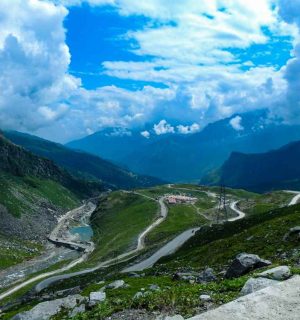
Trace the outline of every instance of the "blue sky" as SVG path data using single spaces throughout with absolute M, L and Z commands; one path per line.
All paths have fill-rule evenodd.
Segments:
M 105 61 L 146 61 L 152 57 L 137 56 L 129 50 L 136 45 L 133 41 L 127 41 L 124 36 L 128 30 L 138 30 L 143 28 L 148 21 L 146 17 L 141 16 L 127 17 L 123 17 L 118 14 L 117 10 L 110 6 L 98 7 L 92 7 L 84 3 L 81 7 L 70 7 L 69 13 L 64 22 L 64 25 L 67 31 L 67 35 L 66 42 L 70 49 L 72 57 L 70 67 L 70 72 L 82 79 L 84 87 L 88 89 L 95 89 L 100 86 L 115 85 L 127 89 L 135 90 L 141 88 L 146 85 L 159 85 L 152 82 L 142 81 L 130 81 L 104 75 L 102 64 Z
M 208 123 L 240 113 L 241 117 L 229 122 L 237 131 L 242 131 L 242 113 L 263 108 L 269 109 L 270 119 L 275 118 L 287 123 L 300 122 L 299 53 L 300 0 L 262 0 L 258 1 L 230 0 L 188 0 L 184 1 L 164 0 L 2 0 L 0 4 L 0 89 L 2 93 L 0 101 L 0 127 L 30 132 L 50 139 L 63 142 L 89 134 L 107 127 L 119 127 L 140 131 L 145 138 L 168 133 L 190 134 L 200 130 Z
M 151 23 L 151 19 L 141 15 L 127 16 L 121 16 L 113 6 L 96 7 L 92 7 L 85 3 L 81 7 L 73 6 L 69 8 L 69 13 L 64 22 L 67 33 L 66 42 L 70 49 L 72 58 L 71 63 L 69 68 L 71 73 L 81 78 L 83 82 L 83 86 L 88 89 L 95 89 L 100 86 L 113 85 L 127 89 L 132 90 L 140 89 L 146 85 L 161 87 L 166 86 L 161 82 L 135 81 L 128 79 L 121 79 L 103 74 L 103 70 L 102 63 L 106 61 L 124 61 L 145 62 L 154 60 L 156 56 L 146 55 L 138 55 L 131 52 L 132 48 L 138 47 L 138 43 L 125 37 L 128 31 L 137 31 L 142 30 Z M 273 66 L 279 69 L 286 64 L 291 57 L 292 45 L 292 37 L 288 35 L 276 36 L 266 28 L 262 31 L 269 37 L 269 42 L 262 44 L 254 44 L 244 49 L 234 49 L 228 48 L 227 50 L 235 55 L 236 59 L 230 63 L 246 63 L 251 61 L 253 65 L 240 66 L 244 70 L 248 70 L 254 66 Z

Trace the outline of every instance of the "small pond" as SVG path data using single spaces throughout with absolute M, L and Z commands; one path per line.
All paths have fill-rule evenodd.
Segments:
M 70 230 L 71 234 L 78 234 L 82 242 L 83 241 L 90 241 L 93 235 L 93 231 L 91 227 L 89 226 L 78 226 L 80 227 L 75 227 Z

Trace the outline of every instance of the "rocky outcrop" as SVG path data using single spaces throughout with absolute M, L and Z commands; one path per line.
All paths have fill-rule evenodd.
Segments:
M 271 279 L 279 281 L 285 280 L 291 277 L 291 272 L 289 267 L 287 266 L 278 266 L 280 267 L 273 268 L 258 274 L 259 277 L 262 277 Z
M 191 320 L 231 320 L 235 319 L 250 320 L 258 319 L 287 320 L 299 320 L 300 308 L 299 300 L 300 290 L 300 276 L 296 276 L 288 280 L 245 296 L 224 305 L 214 310 L 209 311 L 188 319 Z
M 202 272 L 200 273 L 196 280 L 197 283 L 208 283 L 214 281 L 216 281 L 216 276 L 215 276 L 212 268 L 207 268 Z
M 297 240 L 300 240 L 300 226 L 296 226 L 296 227 L 291 228 L 287 234 L 286 233 L 283 239 L 285 241 L 287 241 L 294 236 L 296 236 Z
M 105 301 L 106 299 L 106 293 L 102 291 L 99 291 L 95 292 L 91 292 L 89 296 L 89 306 L 91 307 L 97 304 Z
M 262 289 L 279 283 L 280 282 L 275 280 L 264 278 L 250 278 L 245 284 L 240 293 L 241 296 L 243 296 L 254 292 Z
M 104 288 L 109 289 L 117 289 L 121 288 L 125 286 L 125 282 L 122 280 L 117 280 L 113 282 L 105 286 L 107 287 Z
M 261 259 L 258 255 L 251 254 L 245 253 L 241 253 L 234 259 L 230 266 L 225 275 L 225 278 L 234 278 L 239 277 L 255 269 L 271 265 L 272 264 L 270 261 Z
M 13 317 L 12 320 L 48 320 L 55 315 L 59 313 L 62 308 L 69 309 L 71 314 L 75 310 L 74 309 L 81 305 L 85 298 L 80 295 L 67 296 L 68 297 L 51 301 L 43 302 L 37 305 L 29 311 L 23 312 Z

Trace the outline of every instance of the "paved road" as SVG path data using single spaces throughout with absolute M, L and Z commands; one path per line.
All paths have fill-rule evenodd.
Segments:
M 258 319 L 265 320 L 300 320 L 300 276 L 296 276 L 281 283 L 250 294 L 224 305 L 216 309 L 188 319 L 186 320 L 235 320 L 233 319 L 250 320 Z
M 112 259 L 102 262 L 95 267 L 86 269 L 78 272 L 68 273 L 70 274 L 59 275 L 52 277 L 46 279 L 36 285 L 35 290 L 38 292 L 46 288 L 50 285 L 60 280 L 68 279 L 78 275 L 82 275 L 96 271 L 103 268 L 106 268 L 115 264 L 128 260 L 140 251 L 144 249 L 145 246 L 144 241 L 147 235 L 150 231 L 161 223 L 166 219 L 168 212 L 167 206 L 165 205 L 163 196 L 158 201 L 160 208 L 160 212 L 161 214 L 159 218 L 154 222 L 144 231 L 139 235 L 136 249 L 122 254 Z M 58 270 L 55 274 L 63 272 L 62 270 Z M 143 197 L 145 195 L 139 194 Z M 43 277 L 45 278 L 49 276 Z
M 145 260 L 141 261 L 141 262 L 127 268 L 122 271 L 123 273 L 128 272 L 142 271 L 148 268 L 151 268 L 159 259 L 163 257 L 171 254 L 175 252 L 188 240 L 195 235 L 195 233 L 201 228 L 193 228 L 195 229 L 190 229 L 185 231 L 161 248 L 155 253 L 151 256 Z
M 298 203 L 300 199 L 300 193 L 299 191 L 285 190 L 285 192 L 291 193 L 296 195 L 291 199 L 291 200 L 288 205 L 289 206 L 290 206 L 294 205 Z
M 234 217 L 227 220 L 230 222 L 231 222 L 239 220 L 245 217 L 246 214 L 240 210 L 238 209 L 237 204 L 240 201 L 235 201 L 230 203 L 230 209 L 231 209 L 239 215 L 236 217 Z
M 66 266 L 60 269 L 49 272 L 43 273 L 28 280 L 23 282 L 1 294 L 0 295 L 0 300 L 1 300 L 9 296 L 18 291 L 26 286 L 35 282 L 54 275 L 67 271 L 71 269 L 77 265 L 85 261 L 90 253 L 94 248 L 91 242 L 90 245 L 86 247 L 85 253 L 79 258 L 73 261 Z M 60 219 L 57 227 L 53 231 L 50 236 L 54 240 L 50 239 L 54 242 L 57 240 L 58 243 L 64 242 L 69 245 L 73 243 L 66 241 L 60 241 L 58 237 L 59 237 L 59 231 L 63 224 L 75 214 L 79 214 L 81 211 L 85 215 L 90 214 L 95 210 L 95 206 L 89 203 L 86 204 L 68 212 Z M 79 245 L 75 243 L 73 245 Z

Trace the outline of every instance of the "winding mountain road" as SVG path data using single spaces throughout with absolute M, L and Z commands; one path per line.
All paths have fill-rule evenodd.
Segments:
M 89 273 L 99 270 L 99 269 L 108 267 L 116 263 L 119 263 L 131 258 L 140 251 L 144 249 L 145 245 L 145 239 L 148 233 L 160 224 L 166 219 L 168 213 L 168 209 L 164 202 L 164 198 L 162 196 L 158 201 L 160 208 L 160 217 L 156 220 L 145 230 L 139 235 L 137 242 L 137 247 L 133 250 L 122 254 L 112 259 L 103 262 L 99 264 L 95 267 L 72 273 L 68 274 L 58 275 L 59 274 L 69 270 L 86 260 L 91 251 L 92 250 L 87 250 L 80 258 L 74 261 L 68 265 L 60 269 L 53 271 L 41 274 L 26 281 L 16 286 L 1 294 L 0 295 L 0 300 L 4 299 L 28 285 L 43 279 L 46 279 L 36 285 L 35 290 L 38 292 L 47 287 L 51 284 L 59 280 L 67 279 L 72 277 Z M 65 221 L 72 216 L 72 212 L 68 212 L 59 222 L 60 227 Z M 57 239 L 59 232 L 59 226 L 51 233 L 51 240 Z M 153 200 L 156 201 L 156 200 L 147 196 L 140 194 L 140 195 Z M 78 210 L 82 210 L 84 206 L 82 206 L 72 211 Z
M 54 275 L 60 273 L 67 271 L 71 269 L 77 265 L 85 261 L 88 256 L 93 249 L 90 246 L 81 257 L 73 261 L 66 266 L 62 268 L 49 272 L 43 273 L 25 281 L 10 289 L 1 294 L 0 295 L 0 301 L 18 291 L 28 285 L 43 279 Z M 85 215 L 90 214 L 94 211 L 95 207 L 90 205 L 92 204 L 88 203 L 68 212 L 63 216 L 59 219 L 57 227 L 53 231 L 50 236 L 52 238 L 53 236 L 53 242 L 59 242 L 58 237 L 57 239 L 60 229 L 66 221 L 66 220 L 71 218 L 73 214 L 78 214 L 80 210 Z M 72 244 L 71 242 L 63 241 L 66 244 Z M 78 244 L 73 243 L 76 245 Z
M 153 230 L 157 226 L 163 222 L 166 218 L 168 213 L 168 209 L 164 202 L 164 197 L 160 197 L 158 201 L 160 208 L 160 217 L 155 221 L 145 230 L 140 234 L 137 240 L 137 247 L 133 250 L 124 253 L 114 258 L 105 261 L 92 268 L 90 268 L 80 271 L 68 274 L 60 275 L 54 277 L 48 278 L 41 282 L 36 285 L 35 290 L 39 292 L 47 287 L 52 284 L 60 280 L 68 279 L 72 277 L 82 275 L 96 271 L 103 268 L 106 268 L 113 265 L 130 259 L 136 254 L 145 248 L 145 239 L 149 232 Z M 149 197 L 138 193 L 134 193 L 139 195 L 150 199 L 156 201 L 155 199 Z
M 124 269 L 122 272 L 124 273 L 129 272 L 143 271 L 144 270 L 152 267 L 159 259 L 163 257 L 171 254 L 175 252 L 188 240 L 195 235 L 195 233 L 201 228 L 194 228 L 185 231 L 169 242 L 148 258 L 134 265 Z
M 291 206 L 297 204 L 300 200 L 300 193 L 299 191 L 285 190 L 285 192 L 295 194 L 295 195 L 291 200 L 288 205 L 289 206 Z
M 18 285 L 1 294 L 0 295 L 0 300 L 4 299 L 28 285 L 43 279 L 43 281 L 37 284 L 35 288 L 37 292 L 42 290 L 51 284 L 59 280 L 67 279 L 72 277 L 89 273 L 96 271 L 102 268 L 106 268 L 114 264 L 126 261 L 145 248 L 145 239 L 149 232 L 151 231 L 165 220 L 168 214 L 168 209 L 164 202 L 164 197 L 160 197 L 158 201 L 160 208 L 160 217 L 156 220 L 145 230 L 140 234 L 137 240 L 137 247 L 133 250 L 122 254 L 112 259 L 102 262 L 93 268 L 86 269 L 81 271 L 61 275 L 57 275 L 69 270 L 86 260 L 90 252 L 88 249 L 79 259 L 75 260 L 68 265 L 60 269 L 53 271 L 41 274 Z M 162 257 L 170 254 L 174 252 L 196 233 L 201 228 L 195 228 L 187 230 L 179 235 L 164 246 L 151 256 L 148 258 L 138 263 L 123 270 L 123 272 L 140 271 L 151 267 Z M 239 201 L 234 201 L 230 203 L 230 207 L 238 216 L 227 220 L 230 222 L 236 221 L 245 217 L 245 213 L 238 209 L 237 205 Z M 289 190 L 285 192 L 296 193 L 288 205 L 290 206 L 300 202 L 300 192 Z M 157 201 L 157 200 L 142 194 L 136 193 L 144 197 Z M 215 194 L 211 193 L 210 196 L 216 196 Z M 190 190 L 186 188 L 179 188 L 185 190 Z M 83 206 L 76 209 L 82 209 Z M 171 184 L 168 188 L 172 188 Z M 70 216 L 70 212 L 66 214 Z
M 239 201 L 234 201 L 230 203 L 230 209 L 237 213 L 238 215 L 239 216 L 228 219 L 229 222 L 231 222 L 239 220 L 244 218 L 246 214 L 242 211 L 238 209 L 237 205 Z

